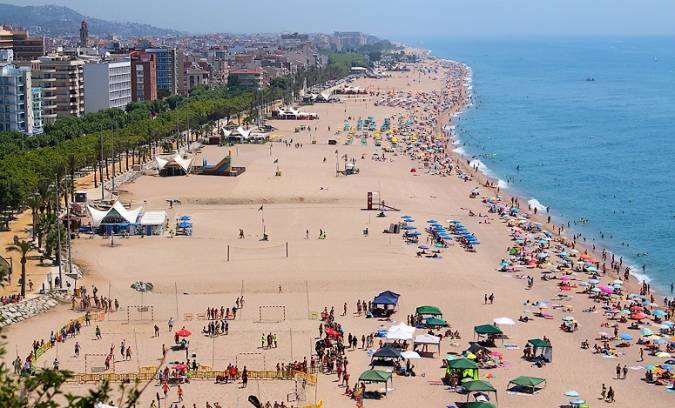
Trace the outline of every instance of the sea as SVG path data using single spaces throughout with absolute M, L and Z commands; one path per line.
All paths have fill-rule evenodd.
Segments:
M 462 62 L 471 68 L 472 103 L 455 121 L 456 149 L 479 164 L 483 171 L 499 180 L 500 185 L 542 210 L 549 206 L 554 222 L 570 224 L 569 230 L 582 234 L 588 243 L 610 250 L 632 267 L 640 279 L 647 279 L 666 294 L 670 293 L 675 272 L 675 38 L 642 37 L 638 38 L 596 37 L 548 38 L 421 38 L 402 40 L 407 44 L 429 49 L 434 56 Z

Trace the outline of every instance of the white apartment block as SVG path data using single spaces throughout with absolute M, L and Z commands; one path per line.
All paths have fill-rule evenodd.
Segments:
M 84 65 L 84 89 L 85 111 L 87 113 L 96 112 L 100 110 L 111 108 L 123 108 L 132 101 L 131 72 L 131 63 L 129 59 L 122 61 L 107 61 L 95 63 L 89 63 Z

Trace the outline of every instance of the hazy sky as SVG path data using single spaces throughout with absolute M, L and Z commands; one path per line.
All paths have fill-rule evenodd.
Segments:
M 192 32 L 277 32 L 281 31 L 330 32 L 337 30 L 357 30 L 392 38 L 439 35 L 675 35 L 675 0 L 387 0 L 250 0 L 246 1 L 214 0 L 0 0 L 4 2 L 20 5 L 53 4 L 66 5 L 86 15 L 110 20 L 140 22 Z

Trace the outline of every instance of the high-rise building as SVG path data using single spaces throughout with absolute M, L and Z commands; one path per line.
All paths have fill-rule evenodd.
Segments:
M 363 33 L 359 32 L 335 32 L 334 36 L 336 40 L 336 47 L 340 50 L 354 50 L 358 48 L 367 44 L 367 38 Z
M 123 108 L 132 101 L 131 74 L 131 62 L 127 57 L 125 60 L 109 61 L 105 61 L 94 63 L 88 63 L 84 65 L 84 105 L 86 113 L 95 112 L 105 109 L 112 108 Z
M 155 55 L 156 61 L 156 73 L 157 93 L 159 97 L 178 94 L 180 90 L 179 81 L 182 81 L 182 61 L 179 61 L 178 53 L 176 48 L 150 48 L 145 50 L 146 53 Z
M 84 19 L 81 23 L 80 32 L 79 30 L 80 38 L 80 44 L 79 42 L 80 47 L 88 47 L 88 36 L 89 38 L 88 23 Z
M 15 131 L 30 135 L 42 133 L 42 128 L 40 107 L 40 103 L 34 104 L 34 96 L 40 101 L 40 89 L 32 86 L 31 68 L 27 67 L 18 67 L 12 64 L 0 65 L 0 131 Z
M 52 123 L 58 118 L 70 116 L 81 116 L 84 112 L 84 62 L 73 57 L 54 55 L 48 55 L 31 62 L 34 85 L 42 88 L 42 98 L 43 118 L 46 123 Z
M 130 54 L 131 62 L 131 77 L 132 101 L 151 101 L 157 99 L 156 55 L 133 50 Z
M 31 37 L 27 31 L 16 30 L 6 27 L 0 27 L 0 49 L 13 49 L 14 59 L 18 61 L 28 61 L 39 58 L 45 54 L 45 36 Z

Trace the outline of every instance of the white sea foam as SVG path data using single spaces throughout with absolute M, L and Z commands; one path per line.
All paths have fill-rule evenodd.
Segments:
M 541 212 L 543 211 L 546 211 L 546 206 L 545 206 L 539 202 L 536 198 L 533 198 L 528 201 L 529 206 L 534 209 L 534 208 L 538 208 L 536 209 Z
M 471 167 L 477 167 L 479 171 L 487 175 L 491 174 L 488 168 L 481 160 L 477 159 L 473 159 L 470 163 Z
M 454 152 L 460 155 L 465 155 L 466 153 L 465 148 L 461 146 L 454 149 L 453 148 L 453 152 Z M 456 143 L 460 142 L 458 141 L 454 142 Z
M 504 180 L 499 178 L 497 184 L 498 187 L 503 190 L 504 189 L 508 189 L 509 187 L 509 183 L 505 181 Z

